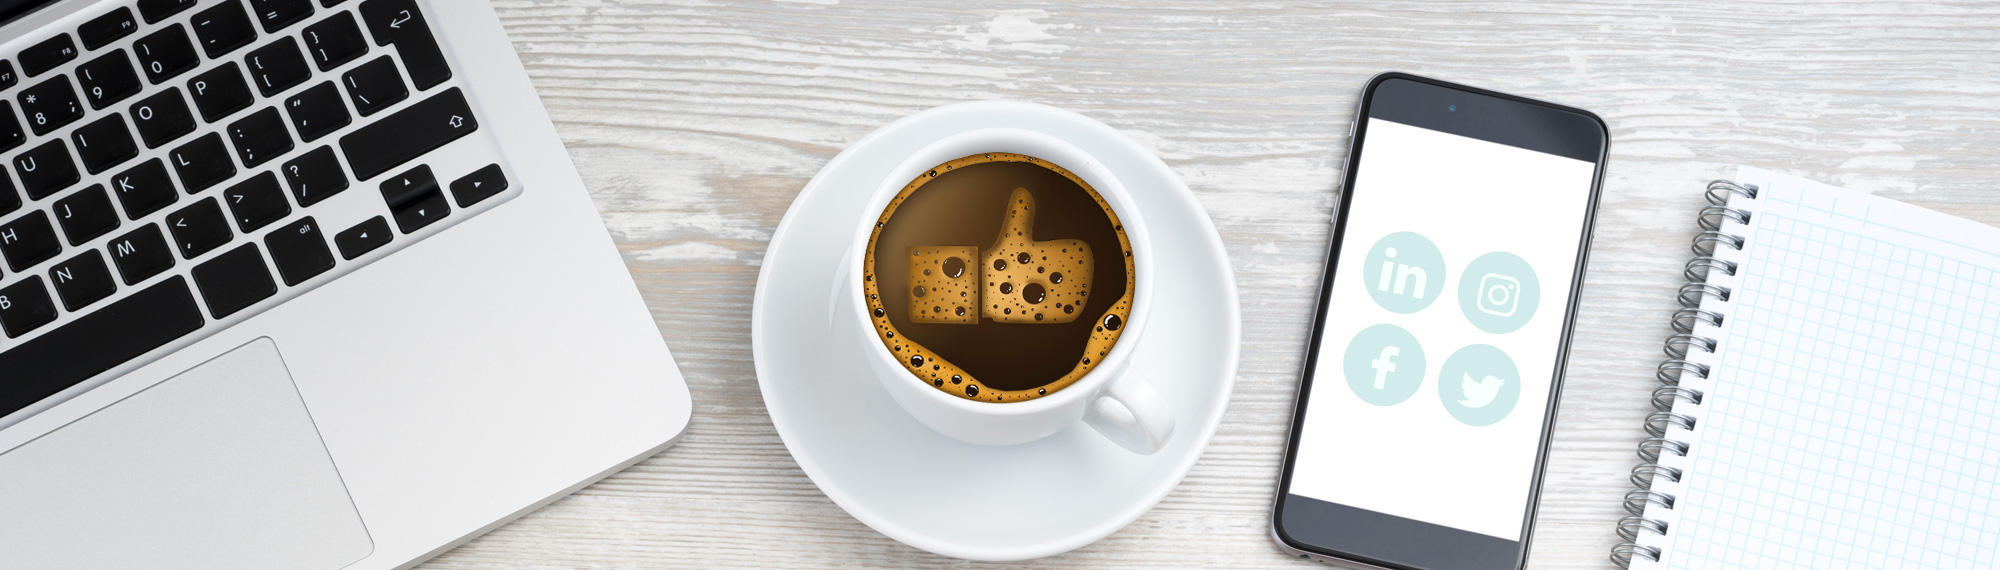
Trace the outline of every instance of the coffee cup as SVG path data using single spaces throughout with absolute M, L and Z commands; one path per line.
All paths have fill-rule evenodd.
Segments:
M 993 446 L 1017 445 L 1045 438 L 1082 421 L 1116 444 L 1135 453 L 1152 454 L 1165 446 L 1175 426 L 1169 405 L 1138 370 L 1133 359 L 1149 319 L 1153 287 L 1152 253 L 1146 227 L 1130 191 L 1099 161 L 1084 149 L 1047 134 L 1018 128 L 987 128 L 952 135 L 917 150 L 884 176 L 856 224 L 838 279 L 836 317 L 846 325 L 836 332 L 854 337 L 870 372 L 899 406 L 931 430 L 964 442 Z M 949 171 L 948 166 L 1003 161 L 1034 164 L 1080 185 L 1116 230 L 1117 241 L 1099 241 L 1094 249 L 1066 236 L 1028 235 L 1034 216 L 1066 203 L 1044 199 L 1040 205 L 1023 187 L 1003 196 L 988 215 L 999 215 L 1000 239 L 878 252 L 880 231 L 920 184 Z M 917 330 L 960 332 L 977 323 L 999 323 L 1013 337 L 1061 334 L 1081 360 L 1058 379 L 1030 381 L 1039 387 L 1002 389 L 998 374 L 989 373 L 986 382 L 970 381 L 971 367 L 962 370 L 920 343 Z M 909 333 L 898 337 L 886 311 L 927 311 L 928 320 L 898 319 Z M 993 361 L 974 344 L 956 353 L 966 361 Z M 875 263 L 894 264 L 901 279 L 878 278 Z M 937 280 L 944 269 L 967 284 L 959 288 Z M 895 301 L 877 295 L 900 294 Z

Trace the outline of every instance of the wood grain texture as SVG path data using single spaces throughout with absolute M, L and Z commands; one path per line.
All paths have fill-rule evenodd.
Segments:
M 1054 104 L 1107 122 L 1158 153 L 1193 189 L 1222 233 L 1242 292 L 1244 358 L 1223 424 L 1193 472 L 1162 504 L 1124 530 L 1078 551 L 1015 566 L 1145 568 L 1310 567 L 1275 550 L 1267 536 L 1267 518 L 1355 98 L 1367 77 L 1393 68 L 1591 108 L 1612 126 L 1612 157 L 1531 560 L 1534 568 L 1603 568 L 1662 340 L 1702 183 L 1750 163 L 2000 224 L 2000 5 L 1763 0 L 1714 6 L 1681 2 L 1363 2 L 1319 5 L 1141 0 L 1072 3 L 710 2 L 501 0 L 498 11 L 692 387 L 696 410 L 691 430 L 680 445 L 427 563 L 437 569 L 695 567 L 987 567 L 905 547 L 856 522 L 817 490 L 792 461 L 765 413 L 750 360 L 748 318 L 759 263 L 775 225 L 808 179 L 843 147 L 900 116 L 955 101 L 1004 98 Z

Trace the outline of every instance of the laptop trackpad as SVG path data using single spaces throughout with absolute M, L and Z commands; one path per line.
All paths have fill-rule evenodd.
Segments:
M 272 341 L 262 337 L 0 456 L 0 550 L 12 568 L 340 568 L 366 556 L 374 548 Z

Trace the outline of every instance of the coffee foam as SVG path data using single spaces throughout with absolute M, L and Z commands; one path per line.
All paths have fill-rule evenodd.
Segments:
M 870 237 L 863 262 L 864 288 L 871 320 L 881 342 L 904 367 L 922 381 L 954 396 L 984 402 L 1021 402 L 1057 392 L 1079 380 L 1100 364 L 1122 333 L 1131 310 L 1135 274 L 1129 239 L 1111 206 L 1087 182 L 1061 166 L 1029 156 L 1009 153 L 986 153 L 962 157 L 937 166 L 907 184 L 882 212 Z M 913 247 L 897 254 L 905 259 L 883 260 L 909 268 L 909 283 L 888 285 L 908 288 L 908 319 L 913 323 L 948 325 L 979 324 L 981 316 L 1014 326 L 1033 327 L 1091 318 L 1091 329 L 1077 363 L 1057 379 L 1024 389 L 1000 389 L 989 385 L 899 330 L 890 318 L 877 274 L 877 242 L 899 207 L 931 182 L 966 166 L 1003 162 L 1032 164 L 1058 174 L 1084 191 L 1109 223 L 1119 245 L 1117 252 L 1091 252 L 1081 241 L 1062 239 L 1035 241 L 1030 233 L 1005 231 L 982 252 L 978 246 L 950 245 Z M 1125 280 L 1122 295 L 1101 312 L 1086 314 L 1084 298 L 1088 296 L 1092 263 L 1121 263 Z M 1032 226 L 1032 198 L 1017 188 L 1002 228 Z M 959 271 L 944 271 L 953 258 L 968 266 Z M 992 264 L 1003 257 L 1011 262 L 1013 271 Z M 1027 302 L 1030 291 L 1042 293 L 1044 300 Z M 1032 256 L 1028 264 L 1017 263 L 1020 255 Z M 1009 279 L 998 284 L 991 281 L 997 276 Z M 1012 291 L 1000 292 L 1003 283 Z M 1039 313 L 1042 322 L 1031 321 Z
M 1017 188 L 1011 193 L 1000 235 L 982 256 L 981 270 L 984 293 L 981 308 L 985 318 L 1008 323 L 1066 323 L 1078 320 L 1077 306 L 1086 304 L 1092 280 L 1095 260 L 1087 243 L 1077 239 L 1035 240 L 1033 225 L 1036 201 L 1026 188 Z

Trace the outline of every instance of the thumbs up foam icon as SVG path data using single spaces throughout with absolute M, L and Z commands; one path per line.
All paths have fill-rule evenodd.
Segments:
M 943 324 L 976 324 L 981 317 L 1002 323 L 1068 323 L 1080 318 L 1079 309 L 1087 303 L 1094 269 L 1092 253 L 1085 241 L 1074 239 L 1036 241 L 1033 234 L 1035 200 L 1026 188 L 1016 188 L 1011 194 L 1001 227 L 1002 231 L 981 255 L 978 247 L 964 246 L 911 247 L 911 319 L 916 322 Z M 964 266 L 967 260 L 978 259 L 976 271 Z

